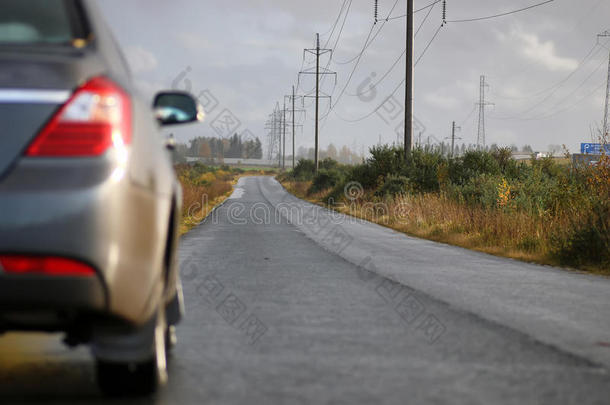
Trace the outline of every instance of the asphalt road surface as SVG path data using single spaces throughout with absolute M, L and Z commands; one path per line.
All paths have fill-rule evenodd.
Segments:
M 187 309 L 187 320 L 178 328 L 179 342 L 170 362 L 170 384 L 153 400 L 123 400 L 116 403 L 197 404 L 425 404 L 610 404 L 610 280 L 502 259 L 405 236 L 369 223 L 355 220 L 320 209 L 288 195 L 274 179 L 262 177 L 241 179 L 232 197 L 182 240 L 180 254 Z M 57 336 L 10 334 L 0 339 L 0 403 L 102 403 L 94 383 L 93 365 L 85 348 L 71 351 L 62 347 Z

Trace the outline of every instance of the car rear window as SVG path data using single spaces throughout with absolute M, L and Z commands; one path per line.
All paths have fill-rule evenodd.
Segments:
M 0 44 L 41 44 L 66 45 L 73 44 L 75 40 L 86 39 L 87 34 L 84 21 L 76 0 L 0 0 Z

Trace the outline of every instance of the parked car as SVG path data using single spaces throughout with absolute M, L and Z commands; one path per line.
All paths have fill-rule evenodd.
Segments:
M 181 284 L 175 258 L 181 202 L 181 189 L 175 177 L 168 149 L 173 145 L 162 140 L 160 126 L 202 121 L 203 111 L 192 96 L 181 92 L 162 92 L 153 100 L 144 100 L 134 88 L 128 65 L 92 0 L 1 0 L 0 5 L 0 119 L 2 123 L 0 142 L 0 333 L 11 331 L 65 332 L 67 345 L 89 344 L 96 361 L 99 384 L 104 394 L 151 393 L 167 380 L 166 352 L 175 342 L 175 327 L 183 315 Z

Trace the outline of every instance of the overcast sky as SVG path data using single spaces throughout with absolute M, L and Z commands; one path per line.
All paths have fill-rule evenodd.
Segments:
M 333 110 L 322 123 L 321 144 L 368 146 L 396 141 L 395 129 L 401 126 L 400 106 L 387 99 L 396 88 L 395 100 L 403 100 L 404 57 L 373 91 L 367 84 L 379 82 L 405 50 L 405 18 L 377 23 L 372 32 L 375 39 L 362 55 L 349 83 L 349 78 L 358 59 L 348 63 L 360 53 L 373 24 L 373 0 L 347 0 L 333 36 L 329 35 L 345 0 L 172 0 L 106 0 L 101 3 L 111 26 L 124 49 L 142 91 L 150 95 L 156 90 L 174 87 L 190 89 L 211 110 L 205 124 L 181 129 L 176 133 L 181 141 L 197 135 L 214 136 L 212 125 L 225 132 L 227 110 L 241 123 L 236 132 L 250 131 L 266 144 L 265 122 L 278 101 L 290 92 L 303 63 L 303 48 L 313 48 L 315 32 L 320 32 L 322 45 L 336 47 L 329 69 L 337 72 L 337 83 L 331 75 L 323 83 L 323 91 L 332 95 Z M 591 128 L 601 127 L 609 50 L 596 46 L 597 34 L 610 29 L 610 0 L 557 0 L 552 3 L 517 14 L 485 21 L 448 24 L 442 28 L 415 70 L 414 110 L 425 142 L 428 136 L 441 140 L 450 135 L 451 122 L 455 120 L 463 128 L 459 134 L 465 143 L 476 143 L 480 75 L 486 75 L 488 101 L 496 104 L 486 108 L 487 143 L 531 145 L 537 150 L 547 150 L 548 144 L 566 144 L 572 152 L 577 151 L 581 142 L 591 142 Z M 534 4 L 542 0 L 447 0 L 447 21 L 499 14 Z M 419 57 L 441 23 L 441 5 L 437 3 L 416 38 L 415 58 Z M 313 146 L 313 108 L 309 107 L 303 130 L 297 134 L 297 146 Z M 384 19 L 396 4 L 392 17 L 405 14 L 406 0 L 379 0 L 379 16 Z M 309 93 L 314 87 L 313 75 L 301 76 L 299 94 Z M 426 15 L 426 9 L 416 14 L 415 23 L 417 28 Z M 428 5 L 433 0 L 415 0 L 415 9 Z M 326 116 L 329 106 L 327 99 L 321 102 L 321 114 Z M 382 104 L 378 111 L 362 121 L 348 122 L 367 116 Z M 312 57 L 306 57 L 304 69 L 311 67 Z M 610 38 L 603 38 L 602 45 L 610 43 Z M 325 67 L 329 60 L 326 55 L 322 60 Z

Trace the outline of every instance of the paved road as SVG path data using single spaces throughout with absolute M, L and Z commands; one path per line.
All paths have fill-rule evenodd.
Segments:
M 610 280 L 496 258 L 404 236 L 377 226 L 337 216 L 290 197 L 273 179 L 243 178 L 232 198 L 183 239 L 180 252 L 188 316 L 178 332 L 180 344 L 171 358 L 169 387 L 152 402 L 158 404 L 252 403 L 283 404 L 339 403 L 564 404 L 608 404 L 610 400 L 610 321 Z M 95 389 L 92 364 L 85 349 L 71 352 L 61 347 L 53 337 L 10 335 L 0 340 L 0 403 L 53 401 L 57 403 L 102 403 Z M 138 400 L 125 400 L 118 403 L 133 404 Z

